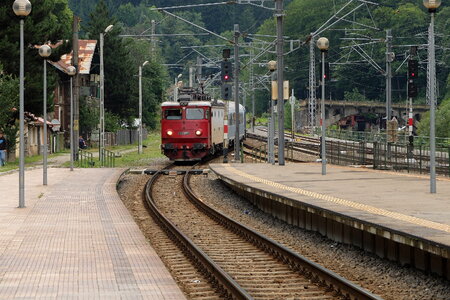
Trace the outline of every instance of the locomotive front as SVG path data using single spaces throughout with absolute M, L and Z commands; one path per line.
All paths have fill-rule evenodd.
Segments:
M 171 160 L 178 161 L 191 161 L 200 160 L 209 153 L 210 146 L 210 125 L 211 101 L 199 101 L 190 94 L 180 95 L 178 102 L 164 102 L 161 106 L 162 112 L 161 123 L 162 153 Z

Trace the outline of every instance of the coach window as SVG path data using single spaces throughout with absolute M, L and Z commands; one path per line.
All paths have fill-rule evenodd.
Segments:
M 208 108 L 206 111 L 206 119 L 208 119 L 209 121 L 210 115 L 210 111 Z
M 186 119 L 189 120 L 199 120 L 204 119 L 204 112 L 203 108 L 190 108 L 186 109 Z
M 164 111 L 164 115 L 165 119 L 170 120 L 181 120 L 182 118 L 182 110 L 180 109 L 167 109 Z

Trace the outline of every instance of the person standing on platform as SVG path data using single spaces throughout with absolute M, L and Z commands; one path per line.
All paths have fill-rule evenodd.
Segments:
M 85 141 L 82 136 L 79 136 L 79 148 L 82 149 L 86 149 L 87 147 L 87 145 Z
M 6 163 L 6 157 L 7 145 L 7 141 L 3 134 L 3 132 L 0 132 L 0 167 L 5 165 Z

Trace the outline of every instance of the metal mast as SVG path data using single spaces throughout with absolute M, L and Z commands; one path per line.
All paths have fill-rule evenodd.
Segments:
M 311 128 L 316 126 L 316 92 L 315 88 L 316 86 L 315 63 L 315 47 L 314 36 L 312 36 L 310 43 L 310 55 L 309 78 L 309 101 L 308 105 L 309 113 L 309 125 Z

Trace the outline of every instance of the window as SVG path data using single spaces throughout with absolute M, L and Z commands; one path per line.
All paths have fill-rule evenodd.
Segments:
M 182 118 L 182 110 L 180 109 L 166 109 L 164 112 L 164 118 L 168 120 L 181 120 Z
M 208 108 L 206 111 L 206 119 L 209 119 L 210 117 L 210 111 Z
M 204 112 L 203 108 L 190 108 L 186 109 L 186 119 L 189 120 L 197 120 L 204 119 Z

